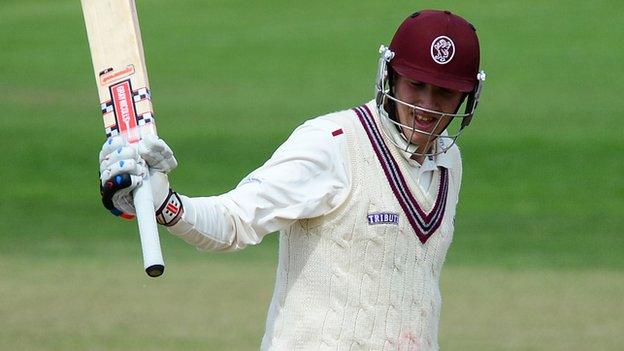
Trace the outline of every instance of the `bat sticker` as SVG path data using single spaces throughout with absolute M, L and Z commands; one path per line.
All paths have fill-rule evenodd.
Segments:
M 129 79 L 113 85 L 109 87 L 110 90 L 117 127 L 121 134 L 127 134 L 128 142 L 133 143 L 139 141 L 139 136 L 137 126 L 138 125 L 136 107 L 135 107 L 132 88 Z
M 112 68 L 108 68 L 100 72 L 99 75 L 100 84 L 104 86 L 110 83 L 130 76 L 135 73 L 134 65 L 130 64 L 120 71 L 116 71 Z

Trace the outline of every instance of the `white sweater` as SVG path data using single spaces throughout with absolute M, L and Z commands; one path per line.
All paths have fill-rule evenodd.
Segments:
M 435 171 L 430 192 L 425 193 L 408 177 L 396 183 L 397 191 L 411 192 L 412 199 L 405 193 L 405 199 L 422 210 L 414 208 L 414 221 L 420 236 L 416 235 L 413 225 L 396 196 L 366 133 L 352 110 L 323 117 L 334 121 L 343 126 L 348 144 L 352 185 L 347 199 L 340 207 L 325 215 L 310 219 L 303 219 L 281 232 L 279 262 L 275 289 L 269 312 L 262 349 L 283 350 L 438 350 L 437 336 L 441 302 L 439 287 L 439 276 L 453 233 L 453 221 L 459 188 L 461 166 L 458 149 L 454 148 L 448 152 L 457 164 L 450 170 L 442 169 Z M 395 167 L 395 175 L 407 171 L 408 163 L 393 149 L 386 149 L 394 163 L 388 162 L 388 171 Z M 367 111 L 361 108 L 360 113 L 364 116 Z M 376 120 L 376 116 L 367 116 Z

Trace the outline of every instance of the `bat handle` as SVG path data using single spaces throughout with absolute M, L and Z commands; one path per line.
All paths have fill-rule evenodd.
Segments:
M 137 220 L 138 224 L 143 256 L 144 266 L 147 275 L 151 277 L 157 277 L 163 274 L 164 270 L 164 261 L 162 255 L 153 203 L 153 199 L 149 174 L 144 177 L 142 184 L 134 190 L 133 194 Z

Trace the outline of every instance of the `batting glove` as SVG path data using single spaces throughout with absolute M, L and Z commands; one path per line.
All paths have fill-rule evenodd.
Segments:
M 128 219 L 134 218 L 135 211 L 132 192 L 136 187 L 141 185 L 144 175 L 149 172 L 155 211 L 158 223 L 167 226 L 176 224 L 183 212 L 182 203 L 177 193 L 170 188 L 167 174 L 177 166 L 177 162 L 170 147 L 161 139 L 151 135 L 143 138 L 138 144 L 138 148 L 129 145 L 124 138 L 120 136 L 108 139 L 104 144 L 100 153 L 100 192 L 104 206 L 113 214 Z

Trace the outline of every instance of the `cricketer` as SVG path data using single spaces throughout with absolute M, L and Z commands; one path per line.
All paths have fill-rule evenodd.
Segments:
M 461 155 L 455 140 L 474 117 L 485 75 L 480 69 L 480 46 L 475 28 L 463 18 L 448 11 L 424 10 L 412 14 L 401 23 L 388 46 L 381 46 L 373 100 L 353 108 L 324 115 L 307 121 L 297 128 L 266 162 L 243 179 L 236 188 L 224 194 L 205 197 L 189 197 L 179 194 L 170 187 L 167 175 L 178 165 L 173 152 L 162 139 L 147 136 L 140 141 L 138 151 L 120 137 L 112 137 L 105 142 L 100 154 L 101 192 L 104 205 L 115 214 L 133 214 L 132 190 L 140 184 L 144 172 L 150 172 L 157 222 L 189 244 L 204 250 L 237 250 L 260 243 L 265 235 L 279 231 L 279 255 L 276 281 L 261 345 L 261 350 L 437 350 L 441 301 L 439 277 L 454 231 L 454 220 L 462 176 Z

